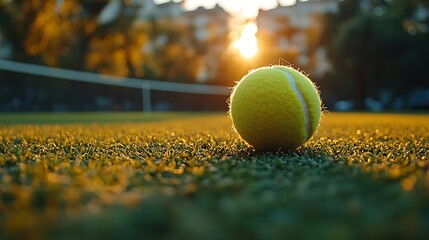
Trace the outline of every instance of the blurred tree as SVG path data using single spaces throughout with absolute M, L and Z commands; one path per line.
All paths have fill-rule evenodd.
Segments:
M 0 0 L 0 43 L 11 43 L 11 60 L 71 69 L 85 70 L 121 76 L 142 77 L 169 81 L 194 82 L 204 73 L 203 68 L 208 62 L 206 56 L 214 42 L 199 40 L 191 22 L 182 16 L 157 18 L 156 13 L 148 19 L 140 15 L 140 7 L 150 6 L 144 1 L 114 0 L 96 0 L 92 1 L 76 0 L 24 0 L 4 1 Z M 91 102 L 98 96 L 106 95 L 120 97 L 117 88 L 103 88 L 98 85 L 88 84 L 83 88 L 81 83 L 45 78 L 41 79 L 31 75 L 19 75 L 1 71 L 2 87 L 0 99 L 3 102 L 11 102 L 15 98 L 28 104 L 19 110 L 50 110 L 50 105 L 63 102 L 76 106 L 84 106 Z M 83 97 L 77 98 L 70 92 L 81 92 Z M 221 58 L 221 53 L 217 52 L 216 57 Z M 211 80 L 206 77 L 204 81 Z
M 88 39 L 88 47 L 85 51 L 85 64 L 87 69 L 93 71 L 111 75 L 122 76 L 143 76 L 143 67 L 141 50 L 148 41 L 145 26 L 136 22 L 136 7 L 128 4 L 127 0 L 113 1 L 110 4 L 99 17 L 96 28 L 91 39 Z
M 152 47 L 151 51 L 155 61 L 154 65 L 156 70 L 157 78 L 168 81 L 191 82 L 195 82 L 200 59 L 205 52 L 204 46 L 198 43 L 192 30 L 192 26 L 189 25 L 177 20 L 167 18 L 165 19 L 161 19 L 154 23 L 152 35 Z
M 369 1 L 361 0 L 348 0 L 340 3 L 339 12 L 331 15 L 327 16 L 327 30 L 324 36 L 324 42 L 328 47 L 333 67 L 331 75 L 333 82 L 329 90 L 339 99 L 355 100 L 358 108 L 365 108 L 365 99 L 371 97 L 381 101 L 381 93 L 390 92 L 390 100 L 394 98 L 406 98 L 409 93 L 419 87 L 429 87 L 425 77 L 429 74 L 428 68 L 423 66 L 423 62 L 429 62 L 429 45 L 429 31 L 427 23 L 428 16 L 424 17 L 423 22 L 418 22 L 415 18 L 419 7 L 423 7 L 427 11 L 429 1 L 410 0 L 394 0 L 390 1 L 376 0 Z M 388 100 L 384 100 L 385 107 L 391 107 Z M 418 30 L 416 25 L 427 24 Z
M 43 63 L 54 66 L 60 66 L 77 69 L 83 69 L 82 62 L 86 48 L 87 41 L 96 29 L 97 22 L 97 17 L 101 10 L 108 2 L 108 0 L 89 1 L 73 0 L 60 1 L 50 0 L 36 0 L 32 1 L 16 0 L 4 4 L 0 12 L 2 21 L 1 22 L 3 34 L 12 44 L 12 59 L 26 62 Z M 76 51 L 76 48 L 81 49 L 81 51 Z

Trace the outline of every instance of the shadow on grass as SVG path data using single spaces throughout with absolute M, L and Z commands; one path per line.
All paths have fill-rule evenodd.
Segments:
M 216 168 L 197 177 L 191 176 L 191 182 L 183 182 L 175 189 L 180 189 L 182 185 L 193 184 L 198 189 L 190 192 L 177 192 L 166 194 L 163 190 L 164 184 L 160 184 L 158 190 L 146 196 L 142 202 L 132 207 L 117 205 L 106 208 L 101 214 L 95 215 L 87 214 L 78 221 L 60 222 L 58 226 L 61 231 L 54 238 L 63 236 L 84 238 L 125 239 L 145 238 L 176 239 L 280 239 L 288 238 L 319 239 L 387 239 L 423 239 L 428 237 L 429 218 L 428 193 L 422 186 L 417 186 L 413 191 L 407 192 L 402 189 L 398 181 L 381 176 L 377 177 L 358 166 L 348 163 L 346 157 L 340 158 L 321 149 L 303 148 L 293 153 L 256 153 L 249 148 L 245 148 L 222 162 L 215 155 L 208 163 Z
M 390 159 L 366 158 L 365 144 L 355 145 L 343 143 L 342 148 L 318 140 L 294 152 L 260 153 L 228 136 L 216 137 L 201 134 L 179 141 L 182 137 L 173 137 L 162 142 L 153 140 L 127 145 L 104 145 L 97 147 L 83 147 L 76 153 L 87 166 L 103 160 L 110 162 L 95 168 L 84 168 L 83 164 L 74 174 L 82 173 L 79 179 L 86 179 L 79 184 L 62 186 L 57 183 L 51 186 L 44 185 L 22 186 L 31 176 L 23 174 L 23 168 L 31 169 L 32 163 L 41 165 L 30 174 L 52 170 L 34 161 L 14 162 L 2 170 L 7 171 L 20 182 L 12 186 L 10 193 L 22 192 L 24 208 L 10 212 L 6 220 L 6 208 L 12 208 L 19 202 L 2 193 L 0 217 L 4 230 L 0 231 L 0 239 L 29 239 L 33 238 L 54 239 L 134 239 L 139 238 L 172 239 L 297 239 L 378 239 L 383 238 L 427 239 L 429 226 L 429 195 L 424 180 L 416 176 L 412 191 L 405 191 L 401 184 L 404 179 L 417 175 L 417 171 L 395 178 L 388 173 L 395 168 Z M 90 163 L 91 158 L 112 152 L 126 154 L 125 158 L 98 158 Z M 74 166 L 76 159 L 66 158 L 62 165 L 72 164 L 61 171 L 65 176 L 74 177 L 66 171 Z M 122 175 L 126 180 L 119 190 L 103 181 L 119 181 Z M 180 175 L 165 170 L 171 164 L 175 167 L 183 166 L 184 170 Z M 399 171 L 408 170 L 410 162 L 398 159 Z M 122 164 L 130 162 L 142 164 L 132 170 L 126 167 L 121 168 Z M 88 149 L 99 150 L 85 162 L 84 155 L 88 153 Z M 101 182 L 101 186 L 86 184 L 93 180 Z M 61 165 L 54 159 L 54 167 Z M 20 141 L 17 148 L 24 150 Z M 76 192 L 82 195 L 76 201 Z M 405 147 L 402 154 L 409 154 Z M 85 195 L 89 188 L 92 192 Z M 42 145 L 46 148 L 54 145 Z

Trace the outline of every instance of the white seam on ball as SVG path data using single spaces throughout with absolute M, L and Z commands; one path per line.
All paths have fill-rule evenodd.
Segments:
M 276 68 L 275 69 L 279 70 L 285 74 L 291 87 L 295 93 L 303 108 L 304 115 L 305 121 L 306 139 L 309 137 L 310 131 L 309 110 L 307 104 L 302 94 L 298 88 L 296 84 L 295 79 L 290 73 L 282 69 Z

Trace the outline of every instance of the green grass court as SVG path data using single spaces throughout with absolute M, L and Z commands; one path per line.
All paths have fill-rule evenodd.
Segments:
M 198 114 L 180 113 L 80 114 L 0 114 L 0 239 L 268 239 L 429 239 L 429 114 L 392 114 L 336 113 L 326 114 L 317 134 L 304 147 L 293 153 L 257 153 L 236 136 L 226 113 L 214 114 L 208 113 Z

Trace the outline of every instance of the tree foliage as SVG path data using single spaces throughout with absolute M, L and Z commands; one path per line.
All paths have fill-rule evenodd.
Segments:
M 328 30 L 325 34 L 325 43 L 329 49 L 331 59 L 334 67 L 331 74 L 333 83 L 330 90 L 339 99 L 355 100 L 358 108 L 363 108 L 365 100 L 369 97 L 380 100 L 381 95 L 388 93 L 388 98 L 383 104 L 387 107 L 391 107 L 392 99 L 399 98 L 406 99 L 411 92 L 419 88 L 428 87 L 427 77 L 429 73 L 428 68 L 424 66 L 424 62 L 429 62 L 429 40 L 428 17 L 420 18 L 416 15 L 420 8 L 429 8 L 428 1 L 407 0 L 377 1 L 346 0 L 340 3 L 339 12 L 327 17 Z
M 3 42 L 11 42 L 13 60 L 72 69 L 85 70 L 120 76 L 142 77 L 173 81 L 195 81 L 196 76 L 195 67 L 204 52 L 198 52 L 195 47 L 204 48 L 204 44 L 196 42 L 193 30 L 190 26 L 170 18 L 162 19 L 137 19 L 137 13 L 140 7 L 146 7 L 133 4 L 131 1 L 119 0 L 119 8 L 117 16 L 111 21 L 106 23 L 100 22 L 100 14 L 111 1 L 107 0 L 93 1 L 71 0 L 63 1 L 47 0 L 22 1 L 18 0 L 0 4 L 0 24 L 2 32 Z
M 0 1 L 0 48 L 6 45 L 10 46 L 10 54 L 7 58 L 17 61 L 70 69 L 95 72 L 110 75 L 182 82 L 197 82 L 210 42 L 199 41 L 191 24 L 172 17 L 143 17 L 139 15 L 140 8 L 145 8 L 147 3 L 142 1 L 140 5 L 133 1 L 122 0 L 118 1 L 100 0 L 95 1 L 69 0 L 60 1 L 52 0 L 42 0 L 26 1 L 22 0 Z M 94 105 L 95 98 L 107 95 L 117 99 L 112 102 L 125 101 L 121 90 L 117 88 L 102 87 L 88 84 L 83 87 L 80 83 L 64 81 L 57 79 L 40 79 L 31 75 L 19 76 L 14 73 L 3 71 L 0 74 L 2 81 L 0 109 L 33 110 L 51 110 L 51 105 L 67 102 L 69 109 L 83 109 L 76 106 Z M 116 4 L 114 13 L 110 13 L 111 19 L 107 21 L 100 20 L 111 4 Z M 80 92 L 83 96 L 79 98 L 70 95 L 71 92 Z M 17 101 L 20 107 L 10 107 Z

